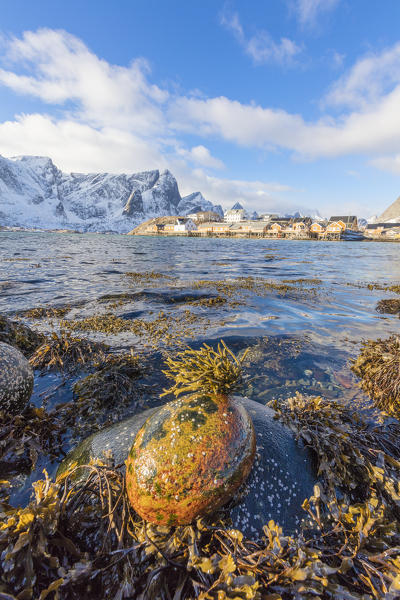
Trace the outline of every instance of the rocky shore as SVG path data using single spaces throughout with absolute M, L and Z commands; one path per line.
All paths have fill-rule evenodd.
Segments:
M 181 598 L 262 598 L 267 594 L 284 598 L 334 597 L 363 598 L 384 596 L 394 600 L 398 594 L 398 571 L 400 472 L 397 411 L 400 400 L 396 376 L 400 352 L 396 338 L 366 344 L 352 366 L 376 408 L 356 393 L 349 368 L 332 377 L 315 369 L 294 370 L 303 342 L 288 338 L 261 341 L 239 354 L 244 377 L 240 385 L 241 394 L 250 392 L 258 403 L 243 396 L 234 400 L 247 411 L 256 432 L 255 462 L 241 486 L 226 487 L 223 505 L 189 519 L 189 523 L 148 524 L 131 506 L 125 464 L 139 431 L 156 415 L 162 415 L 163 397 L 149 407 L 149 383 L 157 381 L 154 389 L 165 390 L 166 378 L 160 371 L 160 355 L 137 355 L 133 351 L 116 353 L 103 341 L 84 337 L 92 330 L 108 332 L 124 331 L 130 323 L 108 318 L 91 322 L 89 316 L 76 327 L 65 329 L 72 307 L 36 308 L 14 320 L 0 319 L 0 359 L 2 363 L 0 422 L 0 463 L 7 478 L 1 482 L 1 593 L 28 598 L 45 597 L 56 591 L 60 599 L 105 597 L 166 598 L 180 590 Z M 198 381 L 209 395 L 208 381 L 216 381 L 218 361 L 204 379 L 185 367 L 178 344 L 161 369 L 175 381 L 172 393 L 181 387 L 193 394 L 192 381 Z M 189 463 L 194 460 L 203 426 L 212 422 L 204 415 L 197 425 L 203 409 L 189 404 L 175 407 L 196 420 L 188 419 Z M 202 302 L 204 310 L 239 301 L 244 287 L 221 287 L 217 296 L 192 295 L 191 302 Z M 32 483 L 34 497 L 18 506 L 18 486 L 46 463 L 54 475 Z M 31 401 L 32 367 L 35 371 L 35 387 L 50 378 L 39 406 Z M 50 335 L 29 327 L 20 319 L 63 325 Z M 143 336 L 152 336 L 155 353 L 167 331 L 162 327 L 143 330 Z M 148 438 L 159 441 L 160 468 L 165 462 L 160 422 Z M 189 332 L 181 323 L 168 342 L 173 345 Z M 286 381 L 279 393 L 273 377 L 285 370 Z M 261 373 L 268 371 L 274 393 L 266 392 Z M 245 287 L 262 294 L 261 282 L 248 282 Z M 152 480 L 151 493 L 162 494 L 161 481 Z M 53 404 L 62 389 L 70 389 L 61 403 Z M 225 354 L 226 364 L 236 368 L 234 355 Z M 202 354 L 201 348 L 189 352 L 195 363 Z M 390 353 L 391 358 L 380 363 L 375 358 Z M 125 299 L 110 297 L 107 302 L 117 304 Z M 76 449 L 63 459 L 72 442 Z M 245 377 L 248 368 L 253 369 L 251 379 Z M 216 477 L 217 487 L 226 485 Z M 385 547 L 385 560 L 378 559 Z M 147 281 L 158 281 L 150 273 Z M 234 451 L 225 460 L 235 459 Z

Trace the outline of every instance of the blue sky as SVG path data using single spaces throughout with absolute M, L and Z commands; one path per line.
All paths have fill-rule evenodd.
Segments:
M 240 200 L 249 210 L 265 211 L 318 210 L 323 214 L 353 212 L 366 217 L 383 211 L 400 193 L 400 1 L 392 0 L 266 0 L 257 2 L 206 0 L 130 0 L 70 2 L 13 0 L 2 2 L 0 50 L 0 155 L 9 156 L 24 154 L 49 155 L 62 170 L 128 172 L 167 167 L 176 175 L 182 195 L 200 189 L 207 199 L 227 207 Z

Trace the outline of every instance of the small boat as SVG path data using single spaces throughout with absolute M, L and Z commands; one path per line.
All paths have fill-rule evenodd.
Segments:
M 364 233 L 358 230 L 345 229 L 342 233 L 340 237 L 341 240 L 350 241 L 363 241 L 361 240 L 365 239 Z

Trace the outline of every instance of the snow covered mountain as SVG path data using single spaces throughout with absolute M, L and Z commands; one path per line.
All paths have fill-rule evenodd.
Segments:
M 396 223 L 400 222 L 400 196 L 375 220 L 378 222 L 386 222 L 390 223 L 391 222 Z
M 188 214 L 196 212 L 205 211 L 212 211 L 218 214 L 223 218 L 223 208 L 219 205 L 214 205 L 210 202 L 205 199 L 201 192 L 195 192 L 182 198 L 182 199 L 178 206 L 179 214 Z
M 96 173 L 92 174 L 72 173 L 68 174 L 59 170 L 49 157 L 21 156 L 8 159 L 0 156 L 0 225 L 7 226 L 36 227 L 46 229 L 72 229 L 82 231 L 114 231 L 125 233 L 140 223 L 152 217 L 171 215 L 184 215 L 195 210 L 215 210 L 222 213 L 221 207 L 213 205 L 205 199 L 200 192 L 181 198 L 175 177 L 167 170 L 161 172 L 157 170 L 129 174 Z

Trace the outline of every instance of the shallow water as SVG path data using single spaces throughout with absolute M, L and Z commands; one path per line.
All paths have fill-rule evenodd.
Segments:
M 278 299 L 272 294 L 253 305 L 239 310 L 240 319 L 228 329 L 242 336 L 244 328 L 251 328 L 253 334 L 305 333 L 329 343 L 343 337 L 353 337 L 357 340 L 366 335 L 380 334 L 391 329 L 398 330 L 398 319 L 392 316 L 384 317 L 373 310 L 378 299 L 394 295 L 379 291 L 361 290 L 348 284 L 367 282 L 390 284 L 400 281 L 400 249 L 398 244 L 358 242 L 324 242 L 277 240 L 166 238 L 87 234 L 83 235 L 39 233 L 0 232 L 0 311 L 8 313 L 45 304 L 54 305 L 83 300 L 93 300 L 104 294 L 125 292 L 131 289 L 123 275 L 126 271 L 156 271 L 177 277 L 183 281 L 202 279 L 223 279 L 239 277 L 260 277 L 274 281 L 303 278 L 320 278 L 324 283 L 318 286 L 319 295 L 304 302 Z M 278 316 L 273 320 L 259 320 L 266 316 Z
M 171 319 L 182 316 L 188 307 L 196 317 L 189 336 L 183 340 L 195 347 L 204 341 L 212 343 L 223 338 L 236 353 L 251 345 L 242 393 L 259 402 L 289 397 L 297 391 L 334 398 L 344 396 L 350 401 L 366 402 L 349 370 L 349 360 L 356 355 L 362 340 L 400 333 L 400 319 L 395 315 L 381 315 L 374 310 L 378 300 L 396 296 L 391 292 L 367 289 L 364 284 L 392 285 L 400 283 L 400 248 L 398 244 L 358 242 L 320 242 L 285 240 L 166 238 L 111 235 L 0 232 L 0 313 L 11 315 L 19 311 L 41 306 L 74 305 L 67 318 L 81 318 L 110 311 L 110 305 L 102 296 L 107 295 L 129 294 L 129 298 L 112 308 L 112 313 L 129 321 L 139 318 L 151 320 L 161 311 Z M 207 286 L 195 290 L 191 283 L 200 280 L 228 280 L 249 276 L 279 283 L 285 280 L 318 279 L 322 282 L 303 282 L 287 293 L 271 290 L 264 294 L 244 293 L 238 305 L 227 304 L 211 307 L 186 305 L 187 296 L 213 297 L 218 293 Z M 160 402 L 158 395 L 167 382 L 159 374 L 161 359 L 160 350 L 172 350 L 174 343 L 162 337 L 156 345 L 146 346 L 146 340 L 127 331 L 113 336 L 85 333 L 89 338 L 106 340 L 113 348 L 132 347 L 147 354 L 152 367 L 138 381 L 146 407 Z M 47 392 L 55 382 L 54 376 L 37 377 L 33 401 L 38 406 L 48 394 L 47 407 L 71 398 L 71 381 L 52 394 Z M 175 278 L 171 281 L 133 282 L 125 272 L 160 272 Z M 104 424 L 132 414 L 133 404 L 117 410 L 105 411 Z M 57 327 L 57 322 L 31 321 L 31 325 L 48 331 Z M 80 436 L 68 438 L 65 443 L 66 452 L 85 436 L 85 430 Z M 47 465 L 44 458 L 30 479 L 34 479 L 44 465 L 53 472 L 57 465 Z M 27 489 L 26 483 L 16 491 L 15 499 L 21 502 Z

